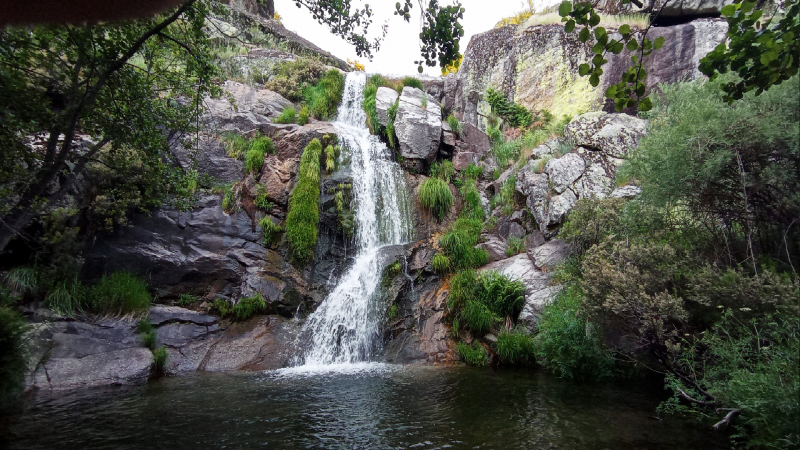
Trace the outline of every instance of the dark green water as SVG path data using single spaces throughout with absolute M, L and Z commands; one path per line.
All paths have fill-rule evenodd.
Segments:
M 654 419 L 655 408 L 665 393 L 655 384 L 639 382 L 613 386 L 577 385 L 534 372 L 429 367 L 397 369 L 381 372 L 300 376 L 278 376 L 274 374 L 210 374 L 164 379 L 136 387 L 88 390 L 63 394 L 39 394 L 31 398 L 24 412 L 11 419 L 0 446 L 7 449 L 253 449 L 426 449 L 449 448 L 505 449 L 714 449 L 727 447 L 724 437 L 674 418 Z

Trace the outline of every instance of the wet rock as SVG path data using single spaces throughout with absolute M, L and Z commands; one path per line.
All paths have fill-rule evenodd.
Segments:
M 441 109 L 438 103 L 432 99 L 427 99 L 427 106 L 423 108 L 423 99 L 424 93 L 418 89 L 406 86 L 401 96 L 395 123 L 395 128 L 401 155 L 405 158 L 417 159 L 432 162 L 437 156 L 442 133 L 442 122 Z
M 612 192 L 610 196 L 616 198 L 631 198 L 635 197 L 640 194 L 643 190 L 639 187 L 634 185 L 628 185 L 626 186 L 622 186 L 616 189 Z
M 549 176 L 553 189 L 556 194 L 561 194 L 579 178 L 583 175 L 586 165 L 583 159 L 575 153 L 569 153 L 560 158 L 552 159 L 546 164 L 544 170 Z
M 550 271 L 563 262 L 571 253 L 570 247 L 558 239 L 554 239 L 546 243 L 537 247 L 528 250 L 528 256 L 534 263 L 536 267 L 543 271 Z
M 626 155 L 629 149 L 637 147 L 640 139 L 646 132 L 647 121 L 625 114 L 609 114 L 602 112 L 585 113 L 576 118 L 565 127 L 564 133 L 565 139 L 572 141 L 577 145 L 593 149 L 621 159 Z
M 387 126 L 388 120 L 387 110 L 397 102 L 399 95 L 396 90 L 385 87 L 379 87 L 376 94 L 376 109 L 378 120 L 383 126 Z

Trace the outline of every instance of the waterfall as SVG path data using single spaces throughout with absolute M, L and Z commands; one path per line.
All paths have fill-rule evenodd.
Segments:
M 307 320 L 301 333 L 310 345 L 296 361 L 297 365 L 314 366 L 368 362 L 377 348 L 380 321 L 385 307 L 374 295 L 380 282 L 382 268 L 379 263 L 380 247 L 405 243 L 412 238 L 411 202 L 402 169 L 391 159 L 391 151 L 375 136 L 371 135 L 366 125 L 366 115 L 362 108 L 366 75 L 357 71 L 347 74 L 343 97 L 335 124 L 342 152 L 341 160 L 349 159 L 352 176 L 352 206 L 355 210 L 355 256 L 353 266 L 349 268 L 329 295 Z

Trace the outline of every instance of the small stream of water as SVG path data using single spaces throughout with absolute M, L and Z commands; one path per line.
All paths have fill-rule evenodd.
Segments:
M 342 150 L 341 161 L 349 161 L 352 178 L 352 206 L 355 210 L 355 259 L 352 267 L 347 270 L 330 294 L 304 324 L 300 339 L 310 345 L 296 358 L 295 365 L 314 370 L 324 366 L 336 366 L 366 362 L 374 356 L 378 346 L 379 324 L 383 314 L 383 306 L 374 297 L 382 272 L 379 257 L 380 249 L 385 246 L 406 243 L 412 237 L 411 203 L 402 170 L 392 159 L 391 151 L 375 136 L 371 135 L 366 125 L 366 115 L 362 107 L 366 74 L 353 71 L 346 76 L 345 89 L 335 125 Z

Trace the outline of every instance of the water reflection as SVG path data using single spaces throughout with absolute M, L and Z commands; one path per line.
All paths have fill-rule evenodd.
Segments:
M 393 368 L 385 370 L 319 374 L 200 374 L 191 377 L 168 379 L 137 387 L 85 391 L 59 395 L 41 394 L 34 397 L 24 413 L 12 419 L 11 432 L 0 439 L 3 448 L 18 449 L 268 448 L 281 449 L 399 449 L 403 448 L 558 449 L 704 449 L 725 448 L 725 438 L 672 418 L 657 421 L 651 417 L 662 393 L 657 386 L 581 386 L 557 380 L 541 373 L 480 370 L 465 368 Z

